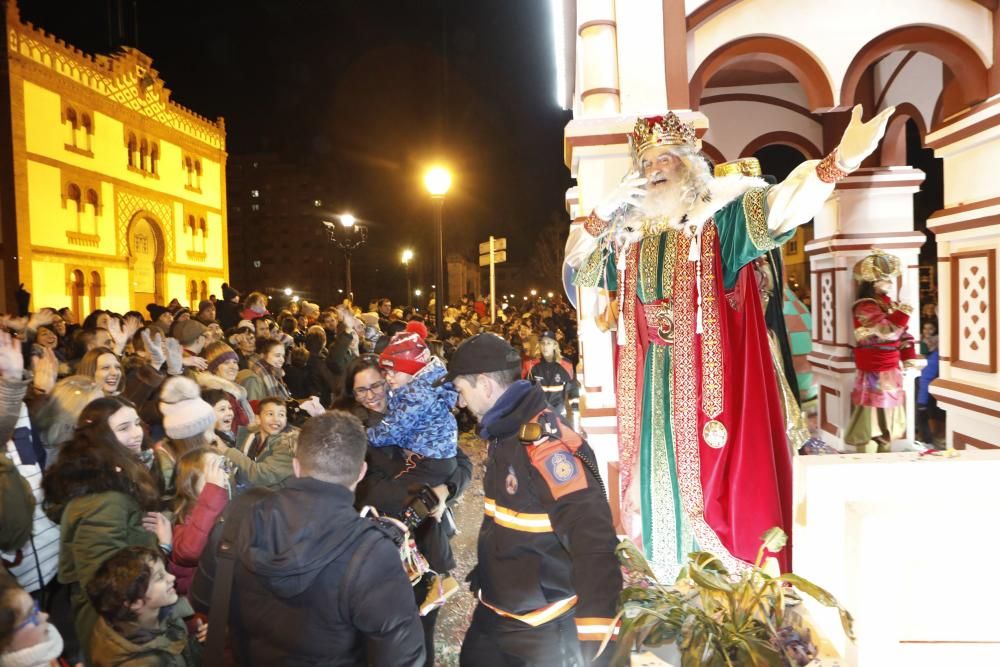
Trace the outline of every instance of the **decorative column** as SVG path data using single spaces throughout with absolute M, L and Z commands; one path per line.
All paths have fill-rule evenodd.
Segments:
M 620 109 L 620 97 L 617 46 L 617 25 L 615 19 L 615 0 L 579 0 L 577 12 L 577 30 L 579 37 L 577 51 L 580 63 L 577 89 L 584 116 L 603 116 L 617 114 Z
M 913 306 L 915 314 L 919 308 L 918 253 L 925 240 L 924 233 L 913 230 L 913 196 L 924 179 L 924 172 L 907 166 L 859 169 L 840 183 L 815 219 L 815 238 L 805 245 L 812 273 L 812 289 L 813 349 L 809 356 L 818 387 L 818 417 L 824 440 L 840 448 L 852 410 L 851 393 L 855 378 L 855 367 L 852 350 L 854 343 L 852 307 L 856 297 L 856 285 L 853 279 L 853 267 L 875 247 L 900 257 L 903 272 L 898 299 Z M 905 373 L 907 393 L 907 433 L 912 438 L 914 417 L 912 382 L 915 371 Z M 909 322 L 910 333 L 919 340 L 919 317 L 913 316 Z
M 947 414 L 947 443 L 957 449 L 975 448 L 996 449 L 1000 443 L 1000 378 L 997 361 L 997 255 L 1000 248 L 1000 181 L 996 176 L 996 166 L 1000 158 L 1000 98 L 999 94 L 953 117 L 926 135 L 925 142 L 944 163 L 944 208 L 931 216 L 927 227 L 937 235 L 938 244 L 940 365 L 939 379 L 931 385 L 931 392 Z

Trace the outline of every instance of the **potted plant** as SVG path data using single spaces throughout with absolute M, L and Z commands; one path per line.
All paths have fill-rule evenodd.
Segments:
M 682 667 L 705 665 L 712 667 L 742 667 L 757 666 L 782 667 L 806 665 L 816 657 L 817 651 L 803 617 L 793 609 L 801 600 L 797 591 L 807 594 L 826 606 L 838 608 L 845 635 L 853 639 L 853 619 L 831 594 L 807 580 L 792 573 L 773 576 L 761 569 L 766 550 L 775 553 L 783 549 L 788 538 L 780 528 L 772 528 L 763 537 L 763 542 L 753 566 L 738 574 L 729 573 L 717 556 L 707 552 L 692 553 L 672 586 L 666 586 L 660 583 L 642 554 L 632 542 L 625 540 L 615 550 L 625 570 L 627 585 L 621 593 L 616 621 L 620 621 L 619 635 L 611 665 L 626 665 L 632 648 L 674 645 Z

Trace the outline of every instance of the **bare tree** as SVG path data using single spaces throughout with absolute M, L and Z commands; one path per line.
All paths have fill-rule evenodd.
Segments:
M 538 235 L 532 259 L 536 275 L 543 284 L 551 287 L 555 287 L 562 284 L 562 270 L 565 244 L 568 236 L 569 228 L 569 223 L 565 216 L 559 213 L 553 213 Z

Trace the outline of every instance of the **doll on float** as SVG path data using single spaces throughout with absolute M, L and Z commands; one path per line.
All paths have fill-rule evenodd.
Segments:
M 852 308 L 855 342 L 854 355 L 857 372 L 852 396 L 853 412 L 843 441 L 849 450 L 871 453 L 890 451 L 891 443 L 906 436 L 906 396 L 903 368 L 917 358 L 914 341 L 907 328 L 913 306 L 897 301 L 901 263 L 898 257 L 874 248 L 871 253 L 854 267 L 854 278 L 857 284 L 857 297 Z

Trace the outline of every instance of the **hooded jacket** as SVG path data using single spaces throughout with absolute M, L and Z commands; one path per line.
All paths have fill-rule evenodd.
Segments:
M 199 664 L 200 647 L 189 636 L 183 620 L 178 616 L 174 607 L 156 630 L 147 630 L 134 623 L 125 623 L 120 633 L 102 618 L 98 619 L 90 644 L 90 664 L 94 667 L 116 667 L 120 665 L 168 667 L 194 667 Z
M 385 416 L 378 424 L 368 430 L 369 443 L 375 447 L 395 445 L 432 459 L 446 459 L 455 457 L 457 449 L 457 422 L 451 411 L 457 401 L 457 392 L 444 386 L 435 387 L 434 383 L 448 372 L 440 359 L 433 357 L 430 362 L 416 373 L 410 383 L 390 393 Z
M 423 665 L 424 639 L 410 583 L 401 566 L 398 550 L 385 533 L 373 539 L 364 533 L 381 530 L 371 521 L 358 516 L 352 505 L 353 492 L 347 488 L 308 477 L 290 479 L 284 487 L 256 503 L 242 519 L 235 546 L 237 559 L 230 603 L 229 630 L 235 664 L 251 667 L 255 665 L 383 665 L 401 667 Z M 201 560 L 191 593 L 196 608 L 205 612 L 210 602 L 215 568 L 215 554 L 221 530 L 217 527 Z M 344 575 L 359 544 L 370 539 L 375 540 L 349 582 L 344 583 Z

